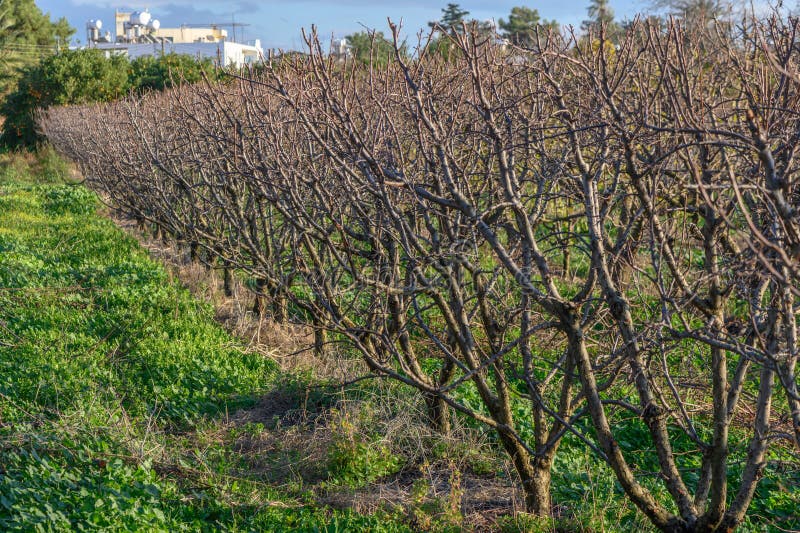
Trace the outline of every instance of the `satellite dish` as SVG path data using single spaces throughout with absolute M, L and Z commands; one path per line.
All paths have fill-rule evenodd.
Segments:
M 146 11 L 142 12 L 135 12 L 131 14 L 130 20 L 131 24 L 135 25 L 146 26 L 151 19 L 151 14 Z

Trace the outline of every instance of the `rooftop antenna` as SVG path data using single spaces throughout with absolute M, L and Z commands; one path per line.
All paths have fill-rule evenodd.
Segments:
M 187 23 L 181 24 L 181 27 L 192 28 L 199 28 L 210 27 L 215 29 L 219 27 L 232 27 L 234 35 L 233 40 L 235 43 L 236 28 L 241 28 L 246 27 L 251 25 L 247 23 L 230 22 L 232 23 Z

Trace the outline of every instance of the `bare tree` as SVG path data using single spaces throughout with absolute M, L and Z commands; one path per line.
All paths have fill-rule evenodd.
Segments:
M 118 207 L 167 234 L 205 251 L 206 260 L 247 273 L 277 318 L 309 321 L 318 333 L 318 347 L 331 336 L 340 348 L 359 354 L 371 371 L 419 390 L 431 424 L 446 433 L 453 411 L 490 426 L 516 468 L 529 511 L 549 515 L 551 470 L 563 437 L 571 432 L 612 469 L 627 497 L 662 531 L 727 531 L 742 522 L 763 471 L 769 442 L 783 437 L 798 442 L 800 419 L 797 366 L 798 262 L 800 255 L 795 159 L 798 107 L 796 21 L 754 21 L 736 36 L 729 27 L 635 22 L 617 47 L 593 46 L 593 40 L 539 31 L 525 52 L 510 54 L 468 30 L 445 36 L 455 55 L 411 60 L 403 55 L 393 26 L 395 57 L 380 69 L 329 61 L 312 32 L 306 55 L 269 63 L 260 76 L 243 76 L 221 85 L 206 83 L 101 106 L 52 109 L 40 118 L 41 127 L 58 149 L 78 161 L 90 181 Z M 642 429 L 653 453 L 644 458 L 626 444 L 626 432 Z M 791 432 L 776 430 L 777 393 L 784 391 Z M 731 491 L 732 462 L 744 465 Z M 748 439 L 746 450 L 734 442 L 731 431 Z M 465 400 L 471 390 L 480 404 Z

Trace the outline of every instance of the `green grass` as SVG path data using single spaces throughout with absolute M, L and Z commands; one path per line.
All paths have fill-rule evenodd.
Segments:
M 193 440 L 193 435 L 240 408 L 249 406 L 280 379 L 274 361 L 247 351 L 213 321 L 213 310 L 183 289 L 131 239 L 95 211 L 101 206 L 96 197 L 82 186 L 66 183 L 54 155 L 39 156 L 5 157 L 0 164 L 0 531 L 343 531 L 354 530 L 395 531 L 408 529 L 391 515 L 365 515 L 318 506 L 254 480 L 231 476 L 232 455 L 217 441 L 191 455 L 175 442 Z

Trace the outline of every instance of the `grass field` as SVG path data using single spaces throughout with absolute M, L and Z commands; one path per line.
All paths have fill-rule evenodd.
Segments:
M 387 514 L 365 515 L 303 502 L 302 491 L 284 491 L 235 475 L 235 459 L 225 448 L 225 438 L 210 438 L 224 431 L 226 436 L 247 431 L 224 424 L 231 414 L 253 405 L 282 380 L 275 362 L 249 351 L 214 322 L 212 308 L 189 295 L 133 240 L 96 212 L 100 205 L 94 195 L 83 187 L 61 182 L 65 171 L 54 161 L 6 164 L 0 190 L 0 531 L 152 531 L 353 530 L 394 531 L 407 529 Z

